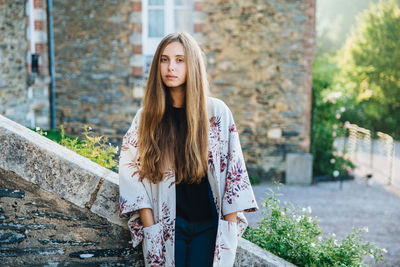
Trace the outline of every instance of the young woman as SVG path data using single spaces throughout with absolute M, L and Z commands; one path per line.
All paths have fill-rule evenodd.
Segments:
M 119 166 L 120 187 L 120 199 L 119 212 L 120 216 L 129 216 L 128 226 L 131 232 L 133 248 L 143 241 L 145 266 L 232 266 L 234 262 L 238 239 L 243 233 L 248 224 L 242 212 L 256 211 L 258 207 L 249 181 L 239 141 L 238 133 L 230 110 L 222 101 L 215 98 L 207 97 L 208 85 L 202 52 L 195 40 L 188 33 L 174 33 L 166 36 L 158 46 L 151 66 L 142 107 L 137 113 L 122 142 Z

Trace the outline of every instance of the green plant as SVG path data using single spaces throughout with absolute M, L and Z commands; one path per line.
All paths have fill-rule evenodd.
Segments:
M 346 136 L 347 131 L 345 127 L 347 123 L 343 122 L 342 115 L 346 110 L 343 100 L 347 99 L 341 93 L 332 91 L 334 76 L 338 71 L 337 66 L 331 61 L 331 56 L 326 54 L 317 56 L 313 64 L 313 101 L 312 122 L 311 145 L 311 151 L 314 157 L 313 168 L 313 176 L 331 175 L 330 176 L 346 175 L 350 174 L 355 167 L 344 152 L 342 156 L 336 149 L 333 144 L 335 138 L 342 136 Z
M 111 143 L 108 142 L 108 138 L 103 136 L 96 137 L 94 136 L 90 136 L 91 128 L 90 126 L 84 125 L 82 135 L 86 138 L 82 140 L 78 138 L 73 138 L 66 135 L 64 131 L 64 127 L 62 124 L 59 131 L 52 131 L 51 139 L 55 141 L 65 147 L 91 160 L 104 167 L 112 170 L 118 173 L 118 164 L 114 154 L 118 153 L 118 147 L 114 147 Z M 49 130 L 44 131 L 38 127 L 34 130 L 44 136 L 48 137 Z
M 400 96 L 400 53 L 397 47 L 400 40 L 400 9 L 396 0 L 381 0 L 376 4 L 371 4 L 370 8 L 361 14 L 357 20 L 357 25 L 352 31 L 342 48 L 335 57 L 335 61 L 340 70 L 334 77 L 335 90 L 345 92 L 354 107 L 347 110 L 343 117 L 351 117 L 351 122 L 371 130 L 384 132 L 396 138 L 400 138 L 398 127 L 400 120 L 400 105 L 398 100 Z
M 299 209 L 290 203 L 281 204 L 277 197 L 281 195 L 269 189 L 268 197 L 264 203 L 266 210 L 263 212 L 264 216 L 256 228 L 248 227 L 244 233 L 243 237 L 276 255 L 290 262 L 299 266 L 366 266 L 362 262 L 364 256 L 369 255 L 373 257 L 376 263 L 381 261 L 385 262 L 383 255 L 387 250 L 379 248 L 373 243 L 363 242 L 361 236 L 362 232 L 368 231 L 368 228 L 358 229 L 354 229 L 352 233 L 345 237 L 341 242 L 335 239 L 335 235 L 331 234 L 323 239 L 321 230 L 316 219 L 311 217 L 311 207 Z M 277 192 L 279 189 L 279 184 L 277 184 Z
M 251 184 L 253 185 L 258 184 L 260 183 L 260 179 L 256 176 L 252 175 L 249 175 L 249 179 Z

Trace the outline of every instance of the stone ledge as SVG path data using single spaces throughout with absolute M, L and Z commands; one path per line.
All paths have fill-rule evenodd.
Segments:
M 265 250 L 257 245 L 252 243 L 246 239 L 240 238 L 238 244 L 237 252 L 234 266 L 251 266 L 282 267 L 296 267 L 296 266 L 273 254 Z
M 118 176 L 117 174 L 66 148 L 31 130 L 0 115 L 0 168 L 9 171 L 13 171 L 24 179 L 35 184 L 48 191 L 56 194 L 80 207 L 84 207 L 90 202 L 92 198 L 96 199 L 95 193 L 100 181 L 103 179 L 113 184 L 118 184 Z

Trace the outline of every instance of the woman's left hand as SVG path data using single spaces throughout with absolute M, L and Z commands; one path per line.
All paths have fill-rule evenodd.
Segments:
M 237 212 L 235 212 L 228 214 L 224 215 L 224 220 L 232 222 L 237 222 Z

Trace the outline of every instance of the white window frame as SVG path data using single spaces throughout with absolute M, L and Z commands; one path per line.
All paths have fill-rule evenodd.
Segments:
M 149 3 L 148 5 L 149 0 L 142 0 L 142 43 L 144 62 L 143 61 L 144 67 L 143 69 L 146 76 L 149 66 L 146 66 L 147 58 L 153 56 L 159 43 L 166 34 L 172 33 L 176 31 L 175 22 L 174 11 L 177 9 L 189 9 L 190 17 L 190 33 L 193 34 L 194 28 L 193 17 L 194 7 L 193 0 L 189 0 L 189 6 L 174 6 L 174 0 L 164 0 L 164 5 L 155 6 L 151 6 L 151 9 L 159 9 L 164 10 L 164 33 L 162 37 L 148 37 L 149 31 L 149 17 L 148 19 Z

